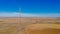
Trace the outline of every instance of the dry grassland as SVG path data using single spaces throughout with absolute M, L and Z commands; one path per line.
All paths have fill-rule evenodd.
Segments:
M 34 24 L 30 25 L 25 28 L 25 32 L 28 34 L 60 34 L 60 25 L 56 24 Z
M 33 24 L 60 24 L 60 18 L 0 18 L 0 34 L 26 34 L 25 30 L 26 26 Z
M 25 31 L 26 31 L 25 28 L 28 28 L 29 26 L 28 25 L 31 25 L 31 24 L 57 24 L 57 25 L 60 25 L 60 18 L 20 18 L 21 19 L 21 24 L 20 25 L 21 25 L 21 30 L 20 31 L 22 32 L 20 34 L 27 34 Z M 36 30 L 32 30 L 35 31 L 34 34 L 41 34 L 36 31 Z M 51 30 L 53 32 L 54 30 L 48 29 Z M 33 34 L 30 32 L 30 34 Z M 26 27 L 27 25 L 28 27 Z M 37 25 L 36 27 L 38 27 Z M 35 33 L 35 32 L 37 32 L 37 33 Z M 55 31 L 58 32 L 58 31 Z M 58 28 L 56 27 L 56 28 Z M 45 25 L 44 25 L 45 26 Z M 40 26 L 39 26 L 40 27 Z M 60 27 L 60 26 L 59 26 Z M 32 27 L 31 27 L 32 28 Z M 29 32 L 29 31 L 28 32 Z M 59 31 L 60 32 L 60 31 Z M 29 34 L 29 33 L 28 34 Z
M 18 21 L 17 20 L 19 19 L 15 18 L 0 18 L 0 34 L 18 34 Z

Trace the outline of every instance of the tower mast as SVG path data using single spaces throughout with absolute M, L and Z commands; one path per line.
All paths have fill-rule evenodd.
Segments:
M 18 14 L 19 12 L 18 17 L 18 34 L 21 34 L 21 8 L 19 8 L 19 10 Z

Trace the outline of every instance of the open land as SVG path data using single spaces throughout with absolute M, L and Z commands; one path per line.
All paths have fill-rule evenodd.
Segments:
M 60 24 L 60 18 L 0 18 L 0 34 L 26 34 L 24 29 L 25 29 L 26 26 L 33 24 Z

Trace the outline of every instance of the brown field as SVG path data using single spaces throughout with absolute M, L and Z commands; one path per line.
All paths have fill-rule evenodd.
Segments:
M 28 34 L 60 34 L 60 25 L 56 24 L 34 24 L 30 25 L 25 28 L 25 32 Z
M 25 30 L 26 26 L 33 24 L 58 24 L 59 26 L 60 22 L 60 18 L 0 18 L 0 34 L 26 34 Z
M 17 20 L 19 19 L 15 18 L 0 18 L 0 34 L 18 34 L 18 28 L 17 30 L 18 25 L 18 21 Z

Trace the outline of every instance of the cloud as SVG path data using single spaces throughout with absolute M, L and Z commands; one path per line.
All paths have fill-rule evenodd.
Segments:
M 60 14 L 53 13 L 45 14 L 31 14 L 25 13 L 21 13 L 21 17 L 60 17 Z
M 25 13 L 21 13 L 21 17 L 38 17 L 40 15 L 35 14 L 31 14 Z
M 0 12 L 0 17 L 19 17 L 19 13 L 15 12 L 11 13 L 7 12 L 2 12 L 1 14 Z
M 13 13 L 6 12 L 2 12 L 1 14 L 0 12 L 0 17 L 60 17 L 60 14 L 55 13 L 43 14 L 34 14 L 28 13 L 24 13 L 12 12 Z

